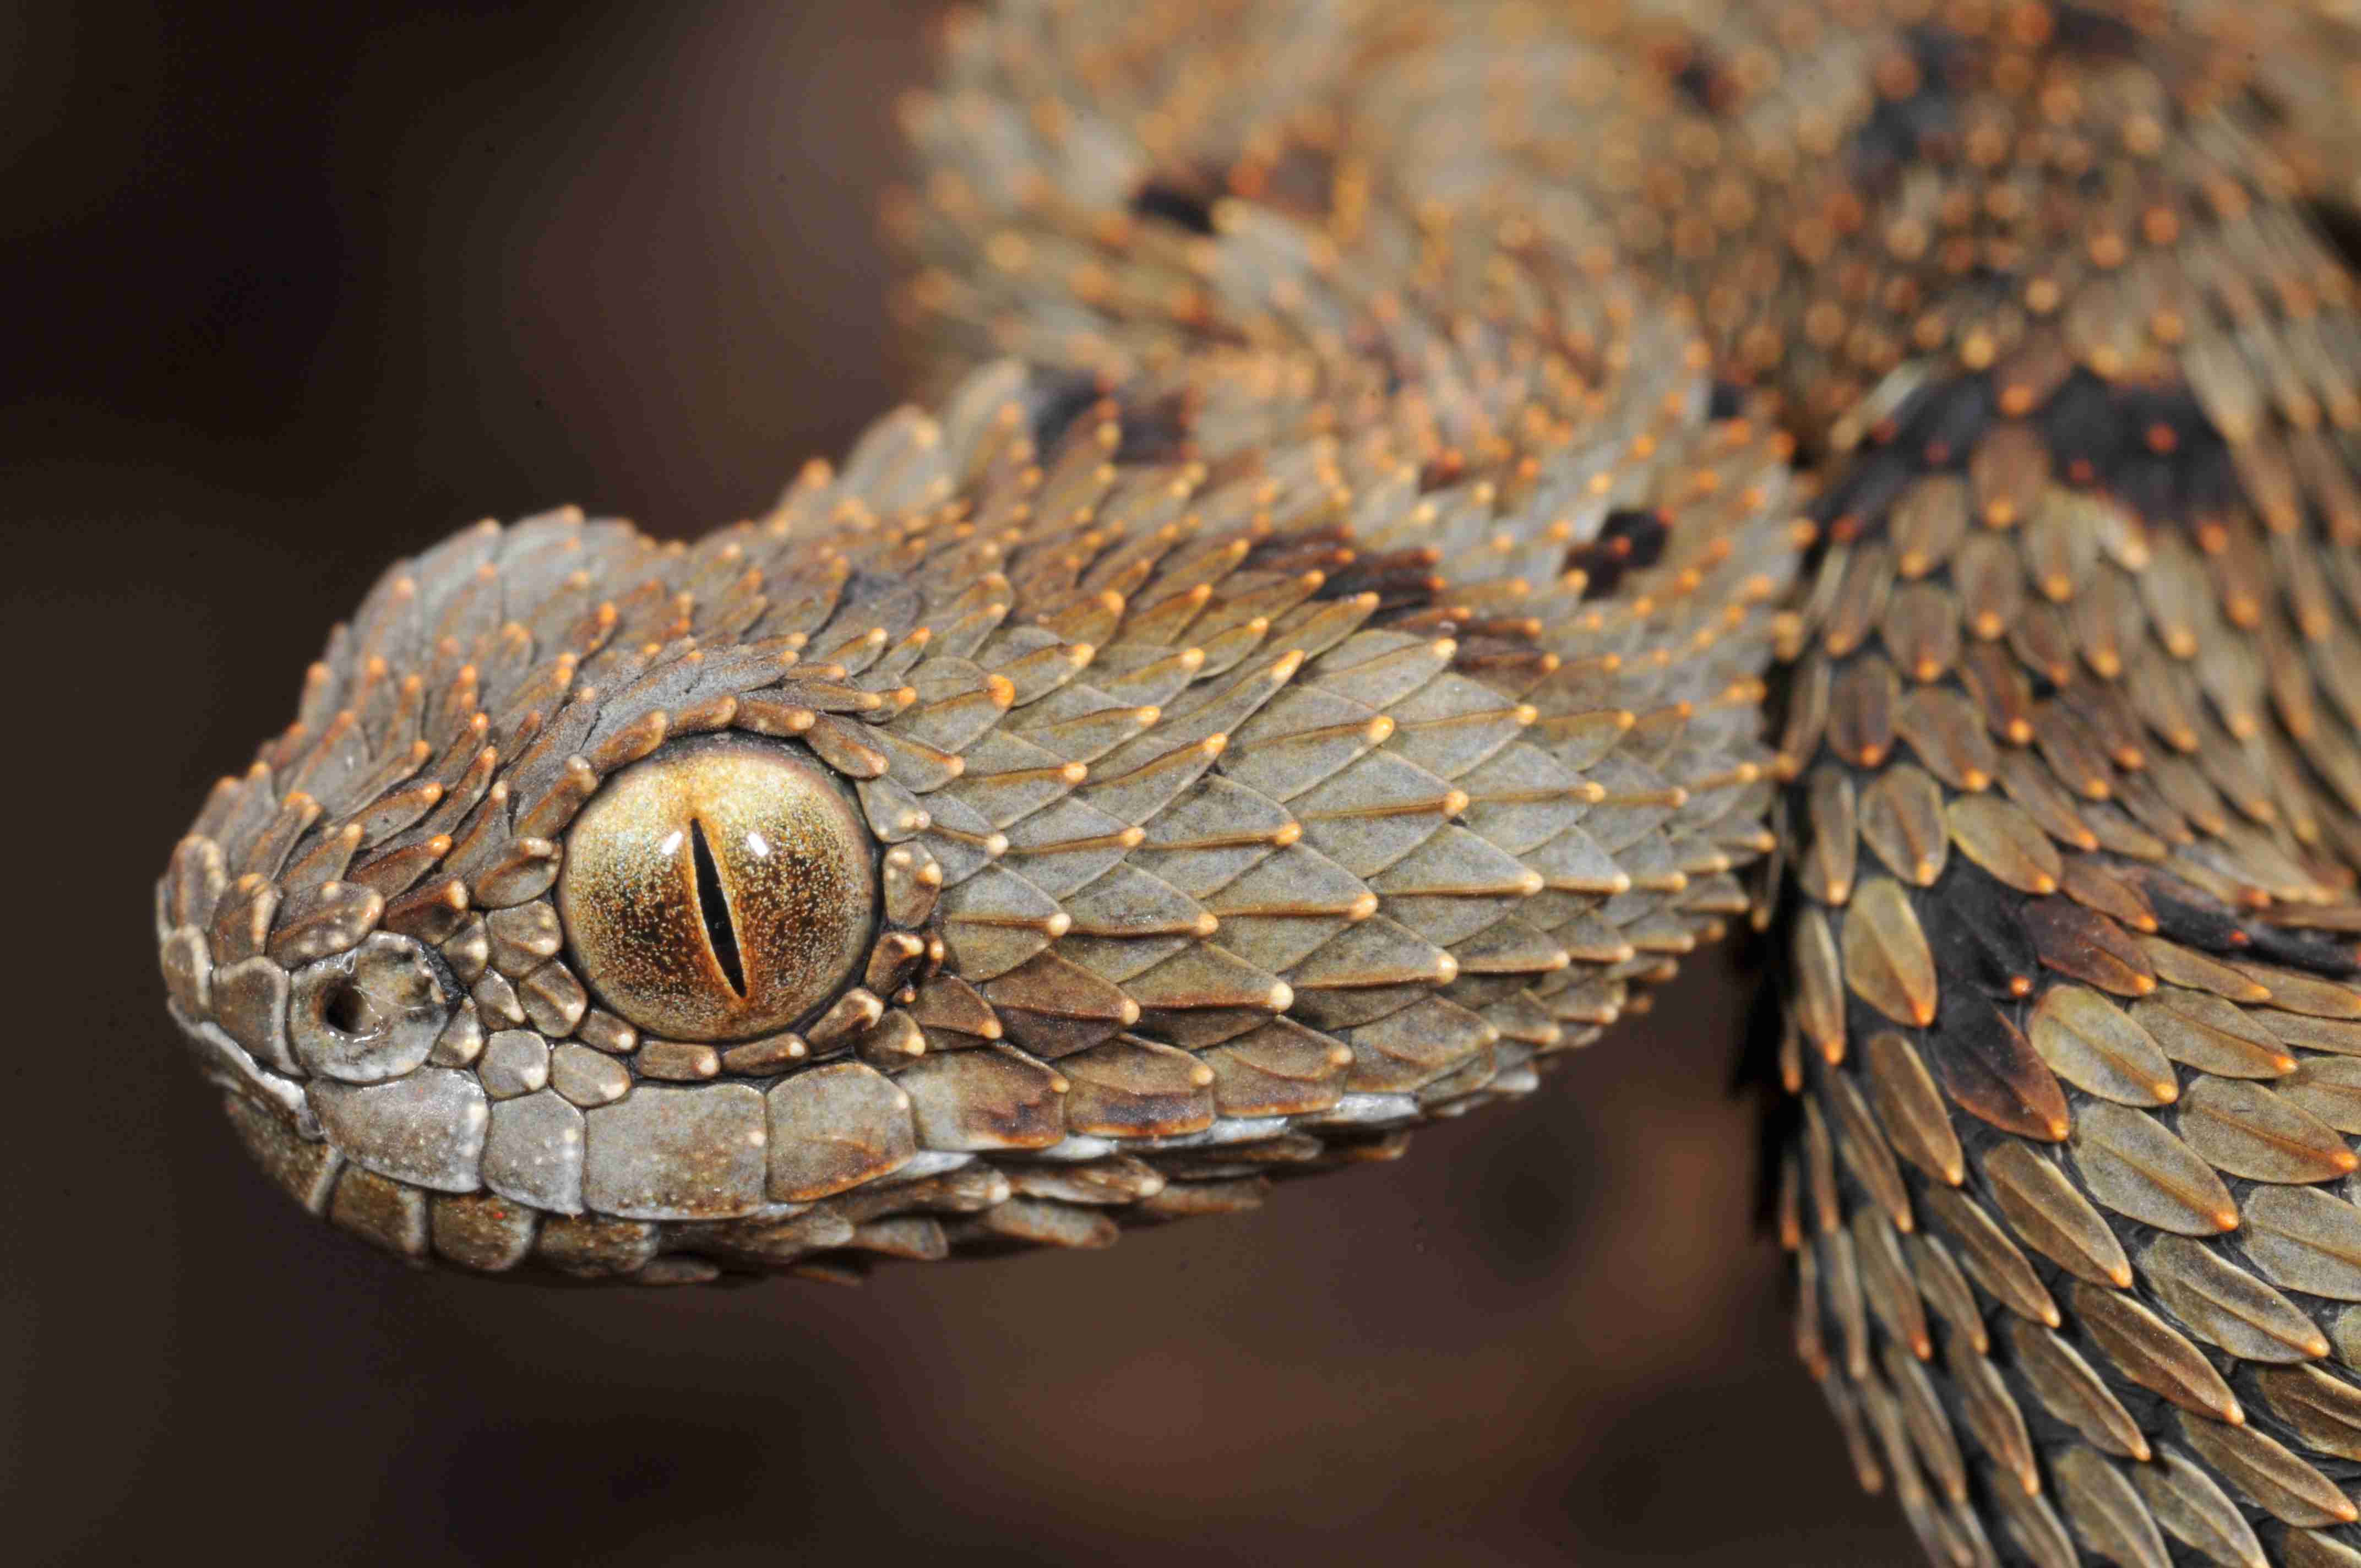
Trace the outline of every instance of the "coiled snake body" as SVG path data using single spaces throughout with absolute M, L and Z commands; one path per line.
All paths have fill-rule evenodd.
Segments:
M 298 1201 L 382 1247 L 472 1270 L 642 1282 L 857 1272 L 875 1259 L 1112 1243 L 1123 1226 L 1254 1204 L 1273 1179 L 1397 1154 L 1415 1124 L 1528 1092 L 1551 1058 L 1596 1040 L 1697 947 L 1750 922 L 1777 948 L 1778 1226 L 1795 1264 L 1798 1343 L 1871 1487 L 1890 1487 L 1937 1562 L 2361 1565 L 2361 328 L 2348 262 L 2361 41 L 2336 6 L 1835 0 L 1585 6 L 1345 0 L 1131 7 L 1013 2 L 950 28 L 946 86 L 907 110 L 924 170 L 890 218 L 920 263 L 906 301 L 943 369 L 939 397 L 880 422 L 839 468 L 808 467 L 769 516 L 674 546 L 572 511 L 471 530 L 389 571 L 306 675 L 297 720 L 208 799 L 157 892 L 170 1004 L 251 1155 Z

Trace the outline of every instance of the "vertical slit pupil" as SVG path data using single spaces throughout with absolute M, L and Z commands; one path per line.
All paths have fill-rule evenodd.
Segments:
M 691 821 L 691 843 L 698 902 L 712 952 L 734 992 L 741 999 L 748 992 L 741 959 L 718 867 L 700 821 Z

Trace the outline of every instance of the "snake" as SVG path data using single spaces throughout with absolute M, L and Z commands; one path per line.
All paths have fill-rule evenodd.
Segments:
M 1890 1494 L 1936 1563 L 2361 1568 L 2361 17 L 2337 0 L 2253 8 L 2209 0 L 1008 0 L 944 23 L 938 84 L 900 105 L 915 174 L 884 203 L 924 386 L 834 464 L 807 465 L 767 513 L 682 543 L 571 509 L 469 529 L 388 568 L 302 676 L 294 720 L 208 795 L 154 893 L 169 1011 L 268 1181 L 334 1227 L 415 1263 L 550 1283 L 709 1284 L 1116 1241 L 1125 1229 L 1255 1206 L 1279 1182 L 1401 1155 L 1420 1125 L 1521 1099 L 1717 943 L 1751 944 L 1767 973 L 1744 1056 L 1769 1117 L 1766 1212 L 1788 1258 L 1795 1342 L 1864 1487 Z

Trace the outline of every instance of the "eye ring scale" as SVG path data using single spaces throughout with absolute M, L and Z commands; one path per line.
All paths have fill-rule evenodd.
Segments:
M 556 896 L 560 919 L 586 981 L 608 1006 L 650 1034 L 690 1041 L 736 1041 L 782 1030 L 831 999 L 873 941 L 878 899 L 874 843 L 840 785 L 786 744 L 735 736 L 697 739 L 669 747 L 611 777 L 573 823 Z

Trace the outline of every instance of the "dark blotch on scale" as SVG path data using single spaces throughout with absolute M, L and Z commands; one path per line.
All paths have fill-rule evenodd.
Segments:
M 1149 401 L 1118 400 L 1119 441 L 1113 460 L 1119 464 L 1182 463 L 1195 455 L 1192 437 L 1195 411 L 1191 400 L 1180 392 L 1170 392 Z
M 2191 524 L 2238 504 L 2242 490 L 2230 450 L 2188 388 L 2114 386 L 2085 367 L 2077 367 L 2029 419 L 2051 455 L 2050 469 L 2062 483 L 2112 494 L 2145 521 Z M 1883 532 L 1891 505 L 1920 474 L 1960 469 L 1998 417 L 1995 384 L 1988 375 L 1957 377 L 1915 391 L 1872 433 L 1873 441 L 1810 510 L 1835 543 Z
M 2184 946 L 2235 958 L 2256 959 L 2323 976 L 2348 977 L 2361 971 L 2361 963 L 2351 948 L 2328 934 L 2260 921 L 2160 871 L 2134 871 L 2134 875 L 2158 920 L 2158 935 Z
M 2037 428 L 2055 457 L 2059 473 L 2071 477 L 2078 462 L 2088 465 L 2092 475 L 2111 467 L 2123 434 L 2107 384 L 2085 367 L 2077 367 L 2035 416 Z
M 2250 950 L 2246 926 L 2235 911 L 2195 888 L 2158 873 L 2134 874 L 2156 917 L 2158 935 L 2166 939 L 2212 952 L 2237 952 Z
M 1892 444 L 1862 454 L 1840 480 L 1829 489 L 1810 508 L 1810 515 L 1821 527 L 1820 539 L 1807 560 L 1814 566 L 1828 543 L 1847 543 L 1886 529 L 1891 506 L 1923 470 L 1909 452 Z
M 2079 367 L 2033 417 L 2053 455 L 2053 470 L 2066 482 L 2112 492 L 2143 520 L 2188 522 L 2235 505 L 2242 491 L 2228 448 L 2187 388 L 2113 387 L 2086 368 Z
M 1846 543 L 1886 531 L 1892 507 L 1915 480 L 1926 473 L 1960 468 L 1994 416 L 1994 394 L 1988 377 L 1979 375 L 1955 378 L 1911 392 L 1891 417 L 1872 432 L 1872 444 L 1856 453 L 1839 478 L 1812 504 L 1810 516 L 1822 526 L 1823 543 Z
M 2242 927 L 2248 942 L 2243 952 L 2250 958 L 2325 976 L 2349 978 L 2361 972 L 2361 966 L 2351 948 L 2322 935 L 2253 922 Z
M 1915 393 L 1896 413 L 1894 446 L 1928 469 L 1946 469 L 1962 465 L 1993 418 L 1995 395 L 1989 377 L 1979 375 L 1950 379 Z
M 2138 51 L 2140 34 L 2132 25 L 2100 6 L 2062 0 L 2051 5 L 2054 44 L 2060 52 L 2088 60 L 2135 58 Z
M 1669 538 L 1671 524 L 1664 513 L 1654 510 L 1627 509 L 1609 512 L 1594 540 L 1570 549 L 1565 559 L 1566 569 L 1582 571 L 1587 579 L 1583 597 L 1586 601 L 1613 594 L 1626 571 L 1645 569 L 1660 560 Z
M 1673 87 L 1698 110 L 1709 115 L 1718 115 L 1736 101 L 1738 89 L 1708 48 L 1700 40 L 1692 40 L 1675 55 L 1668 76 Z
M 2304 204 L 2301 210 L 2322 234 L 2341 262 L 2348 269 L 2361 269 L 2361 211 L 2338 203 L 2317 201 Z
M 1945 27 L 1917 26 L 1908 30 L 1905 46 L 1918 79 L 1914 91 L 1896 98 L 1881 93 L 1868 121 L 1855 132 L 1845 153 L 1854 178 L 1866 185 L 1879 185 L 1921 157 L 1928 142 L 1955 132 L 1958 122 L 1958 82 L 1964 71 L 1968 45 L 1959 34 Z
M 1954 855 L 1927 896 L 1920 902 L 1920 922 L 1935 960 L 1936 971 L 1948 981 L 1963 979 L 1993 997 L 2021 996 L 2038 974 L 2038 958 L 2022 923 L 2026 896 L 2005 885 L 1962 855 Z
M 1129 208 L 1135 216 L 1164 221 L 1202 236 L 1211 236 L 1214 231 L 1211 213 L 1212 201 L 1201 192 L 1170 181 L 1153 179 L 1144 181 L 1132 197 Z
M 1028 425 L 1030 437 L 1037 453 L 1045 455 L 1053 452 L 1078 421 L 1105 395 L 1099 378 L 1088 372 L 1039 373 L 1028 378 L 1027 395 L 1030 402 Z
M 1110 390 L 1099 376 L 1087 372 L 1060 373 L 1036 370 L 1027 381 L 1040 383 L 1041 390 L 1027 390 L 1030 402 L 1028 429 L 1036 452 L 1046 461 L 1074 435 L 1087 415 L 1112 397 L 1120 437 L 1111 459 L 1120 464 L 1177 462 L 1191 455 L 1190 442 L 1192 413 L 1187 399 L 1176 392 L 1146 402 L 1128 399 L 1119 390 Z
M 2062 1137 L 2070 1116 L 2059 1087 L 2019 1025 L 2021 1004 L 1995 1002 L 1967 988 L 1948 987 L 1939 1001 L 1936 1019 L 1924 1036 L 1928 1063 L 1950 1097 L 1977 1119 L 2021 1136 L 2046 1142 Z
M 1438 559 L 1433 548 L 1414 547 L 1354 559 L 1337 570 L 1328 572 L 1312 597 L 1320 599 L 1339 599 L 1374 591 L 1378 597 L 1378 612 L 1381 616 L 1407 609 L 1422 609 L 1432 604 L 1444 581 L 1437 574 Z

